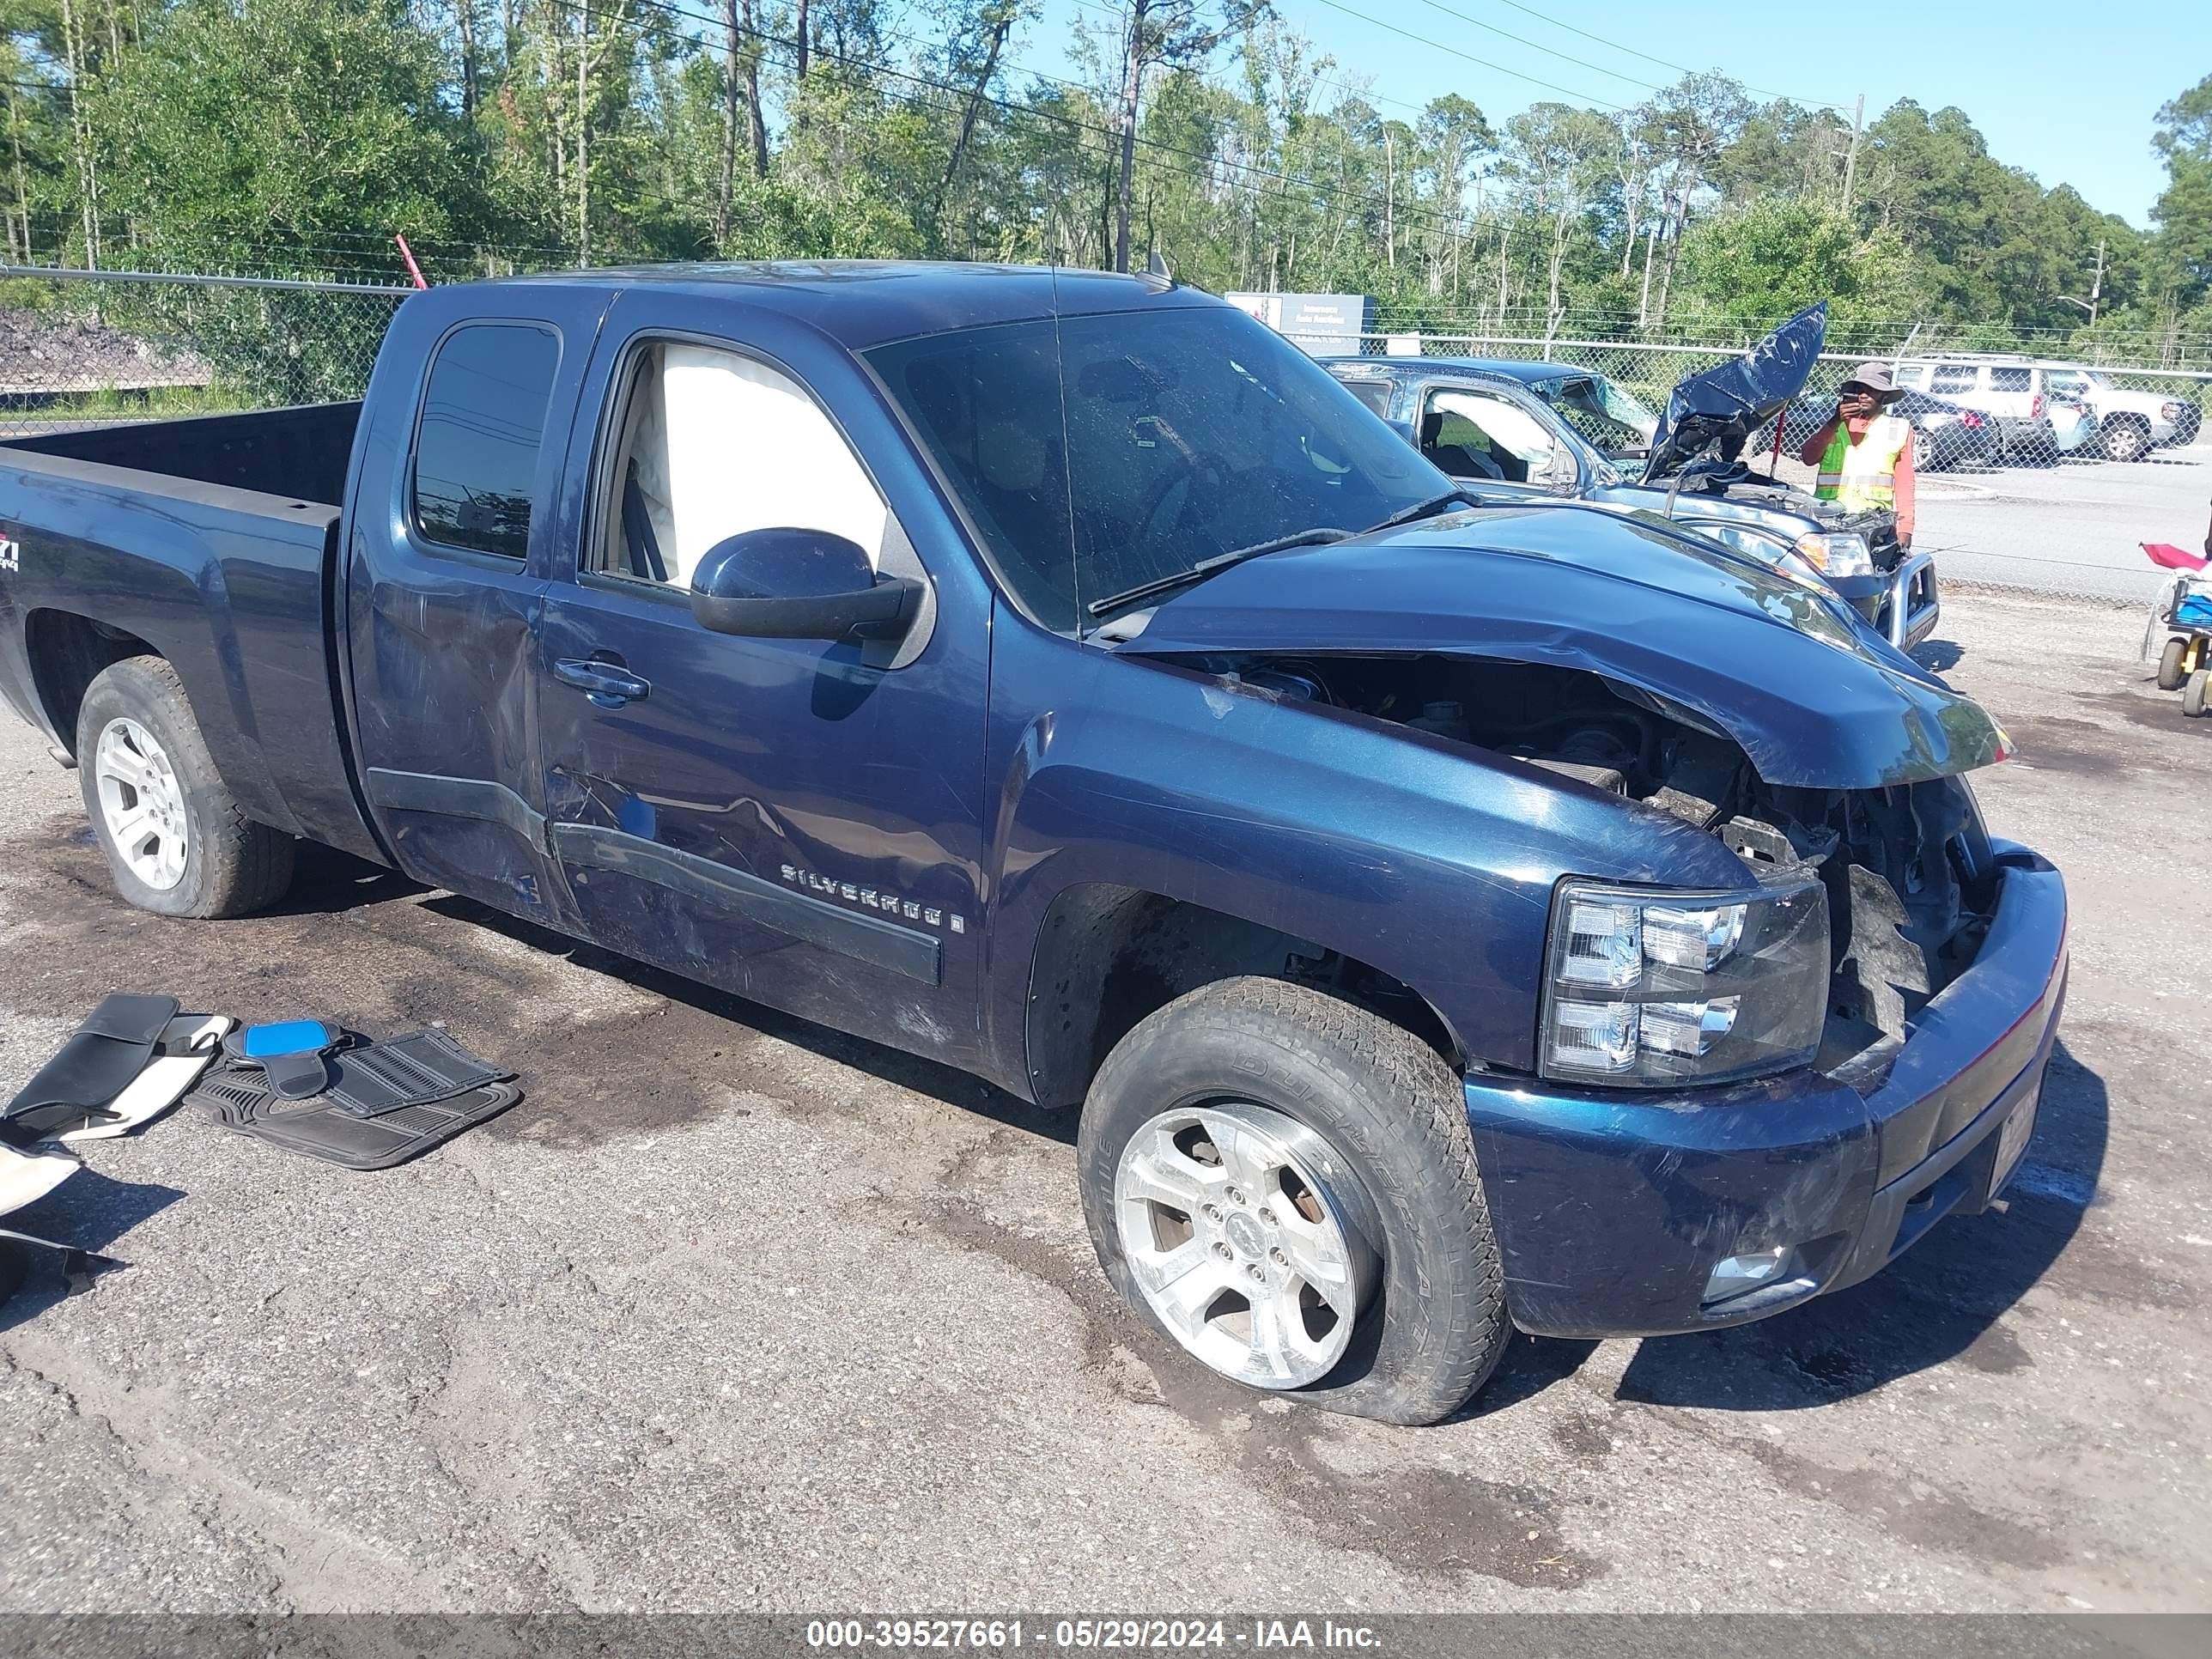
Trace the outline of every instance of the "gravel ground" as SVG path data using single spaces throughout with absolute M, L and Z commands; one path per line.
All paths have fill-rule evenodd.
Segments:
M 311 1011 L 388 1033 L 442 1019 L 467 1043 L 526 1067 L 527 1097 L 509 1115 L 398 1172 L 347 1174 L 180 1115 L 90 1152 L 89 1166 L 19 1220 L 130 1262 L 72 1293 L 50 1256 L 0 1310 L 0 1610 L 1096 1609 L 2203 1609 L 2212 1605 L 2212 1333 L 2205 1318 L 2212 1228 L 2201 980 L 2168 942 L 2212 900 L 2197 831 L 2212 732 L 2148 685 L 2136 615 L 1975 594 L 1950 603 L 1933 659 L 1992 706 L 2021 750 L 1979 786 L 1990 823 L 2065 868 L 2075 899 L 2072 1000 L 2029 1162 L 2003 1213 L 1946 1222 L 1911 1257 L 1867 1285 L 1761 1325 L 1704 1337 L 1593 1344 L 1521 1340 L 1474 1409 L 1437 1430 L 1392 1431 L 1235 1392 L 1154 1341 L 1108 1295 L 1087 1251 L 1072 1179 L 1072 1119 L 1043 1116 L 970 1080 L 626 965 L 336 860 L 318 860 L 283 915 L 215 925 L 157 921 L 111 898 L 74 793 L 24 727 L 0 730 L 0 1091 L 11 1091 L 100 994 L 139 988 L 248 1018 Z

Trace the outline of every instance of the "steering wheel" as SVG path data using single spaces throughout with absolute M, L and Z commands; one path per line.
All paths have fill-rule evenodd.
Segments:
M 1225 460 L 1214 452 L 1201 452 L 1182 459 L 1182 464 L 1164 473 L 1147 490 L 1137 516 L 1137 540 L 1148 540 L 1152 537 L 1157 520 L 1178 484 L 1187 486 L 1184 499 L 1176 515 L 1178 528 L 1195 504 L 1200 488 L 1217 493 L 1227 487 L 1231 471 Z

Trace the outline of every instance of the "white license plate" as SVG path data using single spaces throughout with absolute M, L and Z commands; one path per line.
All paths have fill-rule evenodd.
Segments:
M 2000 1128 L 1990 1192 L 1992 1199 L 2001 1193 L 2022 1157 L 2031 1138 L 2036 1119 L 2040 1091 L 2039 1084 L 2036 1091 L 2013 1109 Z

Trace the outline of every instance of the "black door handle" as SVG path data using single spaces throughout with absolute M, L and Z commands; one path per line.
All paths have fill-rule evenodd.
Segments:
M 594 706 L 612 708 L 647 697 L 651 688 L 648 681 L 634 674 L 618 662 L 593 659 L 557 659 L 553 667 L 554 677 L 562 684 L 585 691 Z

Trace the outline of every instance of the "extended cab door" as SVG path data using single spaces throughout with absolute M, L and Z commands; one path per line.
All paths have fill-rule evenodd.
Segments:
M 534 734 L 536 629 L 551 543 L 545 504 L 558 496 L 566 433 L 604 295 L 553 287 L 433 292 L 403 307 L 393 325 L 369 392 L 346 527 L 345 669 L 364 790 L 382 837 L 407 874 L 519 915 L 550 921 Z
M 854 361 L 817 334 L 744 307 L 641 286 L 616 301 L 594 362 L 568 465 L 576 498 L 538 631 L 538 754 L 552 856 L 579 931 L 612 948 L 823 1023 L 955 1062 L 969 1059 L 976 1043 L 988 597 L 901 432 Z M 708 630 L 692 615 L 688 582 L 702 554 L 735 533 L 776 526 L 826 530 L 860 544 L 881 571 L 922 579 L 927 594 L 914 629 L 897 646 L 738 636 Z M 702 334 L 702 317 L 732 324 Z

